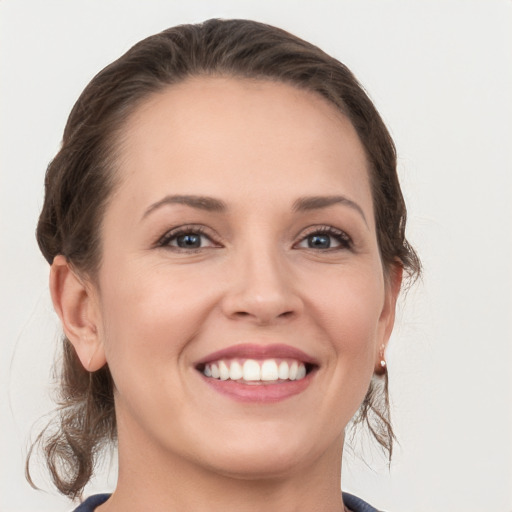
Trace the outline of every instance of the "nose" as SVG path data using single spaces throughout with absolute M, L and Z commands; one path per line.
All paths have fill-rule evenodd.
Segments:
M 278 324 L 299 316 L 303 310 L 303 302 L 297 290 L 292 270 L 286 261 L 286 257 L 275 250 L 262 251 L 261 246 L 259 251 L 247 251 L 232 262 L 228 278 L 228 289 L 223 298 L 222 305 L 224 314 L 234 320 L 245 321 L 258 325 L 265 325 Z

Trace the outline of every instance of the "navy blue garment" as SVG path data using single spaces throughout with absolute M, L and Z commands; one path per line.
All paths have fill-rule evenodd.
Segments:
M 347 493 L 343 493 L 343 501 L 346 507 L 348 507 L 351 511 L 356 512 L 379 512 L 378 510 L 361 499 L 353 495 Z
M 355 496 L 343 492 L 343 499 L 346 506 L 350 508 L 353 512 L 379 512 L 375 508 Z M 97 494 L 99 495 L 94 495 L 85 500 L 74 512 L 94 512 L 95 508 L 105 502 L 110 496 L 110 494 Z
M 110 496 L 110 494 L 98 494 L 92 496 L 88 498 L 73 511 L 76 512 L 94 512 L 95 508 L 100 505 L 104 503 Z

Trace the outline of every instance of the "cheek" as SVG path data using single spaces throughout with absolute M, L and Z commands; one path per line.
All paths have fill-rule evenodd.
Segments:
M 102 297 L 104 340 L 106 358 L 115 384 L 116 394 L 116 407 L 120 410 L 131 411 L 128 417 L 138 417 L 138 412 L 143 408 L 149 420 L 158 421 L 162 410 L 161 395 L 165 394 L 169 414 L 174 414 L 182 399 L 177 391 L 181 389 L 180 380 L 183 376 L 179 370 L 185 365 L 182 355 L 186 346 L 193 340 L 196 333 L 201 309 L 191 307 L 191 293 L 176 283 L 171 283 L 160 275 L 140 274 L 130 273 L 131 279 L 115 279 L 115 272 L 106 280 Z
M 315 297 L 310 306 L 316 310 L 316 316 L 321 319 L 319 323 L 329 330 L 330 337 L 337 352 L 347 355 L 359 353 L 372 348 L 377 337 L 379 326 L 379 321 L 384 301 L 384 284 L 382 275 L 378 271 L 364 272 L 351 269 L 325 278 L 323 282 L 307 293 L 311 297 Z
M 102 288 L 102 309 L 106 358 L 117 390 L 118 405 L 129 408 L 135 417 L 141 403 L 149 410 L 162 411 L 162 404 L 158 402 L 165 395 L 170 409 L 183 400 L 178 391 L 187 386 L 187 379 L 194 367 L 191 363 L 196 354 L 195 349 L 205 331 L 211 333 L 210 320 L 219 298 L 219 278 L 212 279 L 211 271 L 193 272 L 186 266 L 172 268 L 167 264 L 142 262 L 136 259 L 121 265 L 119 258 L 113 266 L 104 261 Z
M 316 293 L 316 317 L 324 330 L 324 340 L 328 340 L 328 350 L 331 355 L 327 358 L 328 372 L 333 378 L 324 390 L 325 396 L 331 396 L 330 407 L 339 411 L 340 423 L 347 423 L 358 408 L 366 393 L 374 370 L 375 353 L 379 344 L 380 318 L 384 302 L 384 281 L 379 267 L 375 265 L 375 271 L 368 268 L 363 273 L 353 269 L 323 282 L 323 293 Z
M 206 307 L 200 304 L 201 296 L 187 280 L 180 280 L 179 275 L 175 275 L 173 280 L 160 272 L 138 272 L 132 268 L 128 272 L 119 267 L 111 273 L 105 272 L 102 300 L 102 312 L 104 320 L 104 333 L 106 357 L 113 374 L 119 370 L 127 369 L 138 372 L 151 372 L 157 368 L 178 359 L 184 346 L 194 337 L 202 314 Z
M 307 305 L 319 327 L 318 332 L 326 354 L 324 372 L 329 377 L 321 381 L 321 394 L 323 398 L 318 410 L 319 417 L 331 418 L 331 432 L 322 434 L 334 436 L 345 427 L 358 409 L 368 389 L 374 369 L 374 357 L 376 348 L 379 342 L 379 322 L 384 300 L 384 284 L 380 273 L 366 267 L 365 272 L 352 268 L 344 272 L 336 271 L 336 275 L 317 281 L 319 286 L 311 287 L 308 293 L 310 301 Z

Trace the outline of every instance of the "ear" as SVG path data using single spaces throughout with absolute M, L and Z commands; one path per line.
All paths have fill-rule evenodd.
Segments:
M 397 262 L 390 270 L 388 274 L 385 278 L 385 298 L 383 307 L 379 321 L 379 334 L 376 347 L 375 362 L 375 369 L 376 373 L 382 370 L 381 362 L 384 358 L 384 352 L 386 348 L 394 326 L 397 300 L 400 290 L 403 277 L 403 266 Z
M 96 295 L 92 286 L 81 279 L 72 269 L 65 256 L 59 255 L 54 258 L 50 273 L 50 290 L 54 308 L 60 318 L 65 335 L 73 345 L 82 364 L 87 371 L 93 372 L 101 368 L 106 362 L 103 345 L 99 335 L 100 318 Z

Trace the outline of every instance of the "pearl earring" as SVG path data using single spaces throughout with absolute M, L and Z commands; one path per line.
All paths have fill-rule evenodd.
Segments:
M 375 374 L 379 376 L 384 376 L 387 372 L 387 365 L 384 354 L 384 349 L 385 349 L 384 345 L 382 345 L 380 351 L 380 360 L 374 371 Z

